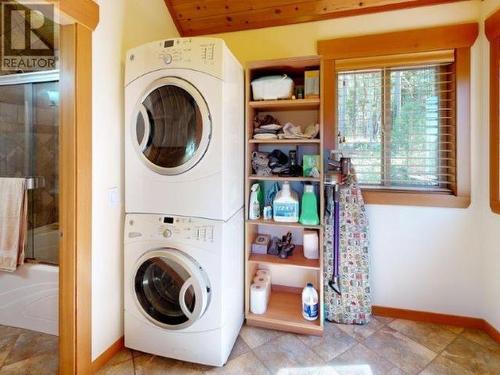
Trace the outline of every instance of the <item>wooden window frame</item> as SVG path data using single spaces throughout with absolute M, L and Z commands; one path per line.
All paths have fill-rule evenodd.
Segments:
M 490 44 L 489 93 L 489 98 L 490 146 L 489 154 L 490 162 L 490 206 L 493 213 L 500 214 L 500 126 L 499 119 L 500 115 L 499 100 L 499 94 L 500 76 L 499 77 L 500 63 L 500 9 L 485 20 L 485 32 Z
M 336 149 L 337 124 L 336 119 L 336 61 L 350 59 L 368 58 L 438 51 L 453 50 L 455 55 L 456 113 L 456 161 L 457 165 L 456 176 L 456 191 L 452 194 L 447 194 L 431 192 L 417 192 L 393 189 L 363 189 L 363 195 L 367 204 L 404 205 L 440 207 L 465 208 L 470 207 L 471 197 L 471 171 L 470 160 L 471 156 L 470 123 L 470 50 L 478 35 L 478 23 L 473 23 L 463 24 L 370 35 L 327 40 L 318 42 L 318 51 L 322 58 L 322 62 L 325 68 L 323 76 L 323 111 L 325 138 L 324 144 L 327 149 Z

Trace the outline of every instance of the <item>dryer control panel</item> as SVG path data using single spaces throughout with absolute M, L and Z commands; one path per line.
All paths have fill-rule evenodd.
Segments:
M 216 225 L 207 220 L 194 218 L 153 215 L 128 215 L 125 225 L 125 241 L 142 240 L 164 240 L 162 239 L 185 241 L 185 240 L 203 243 L 213 243 L 215 239 Z
M 224 60 L 230 57 L 230 53 L 222 39 L 203 37 L 187 38 L 176 38 L 149 43 L 139 47 L 132 49 L 127 52 L 127 56 L 125 74 L 125 83 L 126 85 L 137 78 L 147 73 L 162 69 L 187 69 L 201 72 L 209 74 L 222 80 L 223 76 Z

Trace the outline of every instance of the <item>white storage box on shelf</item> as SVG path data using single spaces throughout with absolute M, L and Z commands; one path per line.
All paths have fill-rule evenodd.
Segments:
M 294 83 L 292 79 L 286 75 L 275 75 L 273 76 L 268 76 L 255 79 L 251 83 L 253 96 L 253 100 L 270 100 L 285 99 L 289 99 L 293 96 Z

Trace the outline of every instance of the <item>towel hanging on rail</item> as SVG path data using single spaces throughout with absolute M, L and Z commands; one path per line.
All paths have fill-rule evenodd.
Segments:
M 335 185 L 325 185 L 325 199 L 324 264 L 324 290 L 325 316 L 327 320 L 338 323 L 349 324 L 368 324 L 371 314 L 371 295 L 369 279 L 368 220 L 362 195 L 353 170 L 340 187 L 340 194 L 338 194 L 338 204 L 335 204 Z M 335 233 L 335 218 L 339 219 L 339 231 Z M 334 256 L 335 240 L 338 245 L 337 257 Z M 339 268 L 335 268 L 337 262 Z
M 12 272 L 16 270 L 17 266 L 24 263 L 24 249 L 26 241 L 27 225 L 27 192 L 26 179 L 22 178 L 0 178 L 0 271 L 7 271 Z

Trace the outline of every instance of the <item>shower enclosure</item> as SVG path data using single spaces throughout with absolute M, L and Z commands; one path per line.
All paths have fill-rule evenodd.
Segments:
M 24 258 L 41 263 L 58 264 L 58 231 L 59 227 L 58 220 L 59 186 L 58 165 L 59 101 L 59 72 L 39 72 L 0 76 L 0 177 L 19 177 L 26 178 L 28 193 L 28 235 Z

